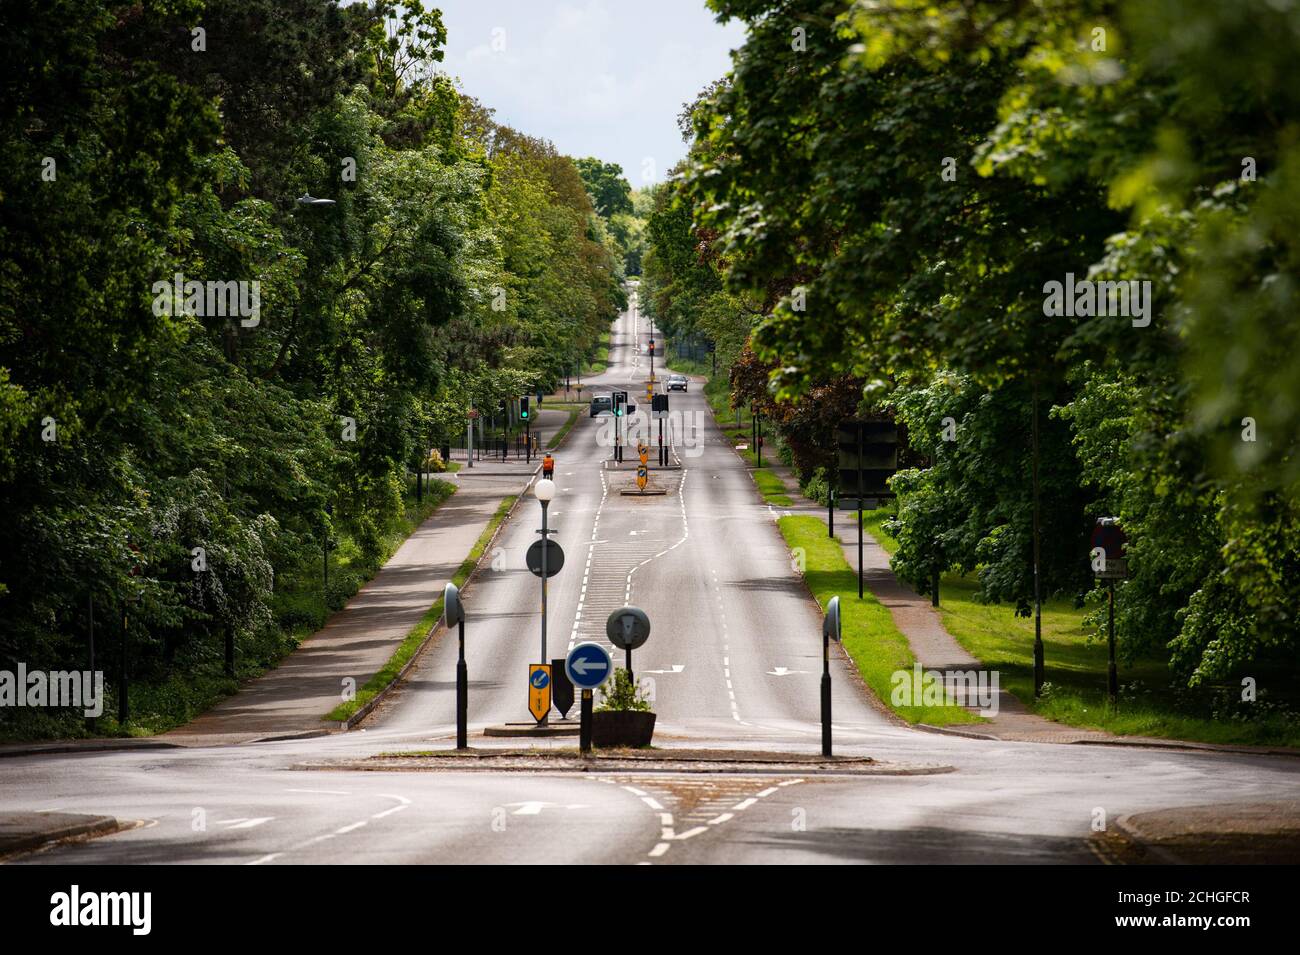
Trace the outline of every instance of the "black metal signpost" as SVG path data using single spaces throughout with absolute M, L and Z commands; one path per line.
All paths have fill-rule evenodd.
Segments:
M 519 400 L 520 416 L 523 420 L 525 425 L 525 440 L 526 462 L 531 464 L 531 453 L 532 449 L 531 438 L 531 425 L 530 402 L 529 396 L 521 396 Z
M 457 749 L 467 749 L 467 668 L 465 656 L 465 634 L 464 613 L 458 589 L 454 584 L 448 583 L 444 590 L 444 616 L 445 624 L 448 628 L 454 624 L 458 627 L 458 657 L 456 683 L 457 700 L 456 704 L 457 722 Z
M 617 464 L 622 462 L 622 448 L 621 444 L 623 411 L 627 400 L 627 393 L 622 391 L 613 391 L 611 398 L 612 411 L 615 418 L 614 427 L 614 438 L 613 459 Z
M 581 692 L 580 713 L 580 752 L 587 753 L 591 751 L 592 741 L 593 690 L 584 688 Z
M 1118 695 L 1118 684 L 1114 622 L 1115 580 L 1128 578 L 1126 548 L 1127 540 L 1116 518 L 1099 518 L 1090 539 L 1093 554 L 1100 550 L 1100 557 L 1094 557 L 1093 570 L 1095 578 L 1106 580 L 1108 587 L 1108 643 L 1109 651 L 1108 674 L 1108 698 L 1111 706 L 1116 707 Z
M 128 665 L 128 638 L 129 616 L 124 603 L 123 608 L 123 622 L 121 634 L 121 656 L 119 694 L 119 726 L 124 726 L 129 718 Z
M 879 506 L 879 500 L 894 496 L 888 487 L 888 482 L 897 469 L 897 455 L 899 439 L 897 425 L 892 420 L 850 420 L 841 423 L 837 430 L 838 487 L 855 496 L 858 527 L 858 595 L 860 600 L 864 594 L 863 567 L 863 522 L 864 498 L 872 499 L 870 507 Z
M 123 617 L 121 637 L 121 657 L 118 724 L 124 729 L 129 719 L 129 648 L 128 644 L 129 628 L 129 614 L 127 602 L 123 601 Z M 130 576 L 135 579 L 140 573 L 140 565 L 138 561 L 140 553 L 139 548 L 132 543 L 129 546 L 137 562 L 131 567 Z M 141 593 L 137 592 L 133 600 L 138 608 L 142 597 Z
M 832 639 L 839 643 L 842 639 L 839 599 L 836 595 L 829 600 L 823 624 L 823 673 L 821 683 L 822 753 L 824 757 L 832 757 L 831 698 L 831 679 L 829 671 L 829 644 Z
M 88 599 L 88 638 L 89 660 L 88 671 L 93 675 L 95 671 L 94 617 L 94 600 L 92 594 Z M 87 727 L 93 733 L 96 725 L 96 717 L 87 717 Z
M 541 579 L 541 606 L 539 667 L 549 668 L 547 649 L 547 602 L 549 577 L 554 575 L 563 567 L 564 553 L 558 542 L 550 539 L 550 535 L 558 532 L 549 528 L 547 520 L 547 507 L 555 492 L 555 484 L 547 478 L 537 482 L 535 493 L 542 508 L 542 526 L 538 531 L 542 539 L 534 542 L 526 553 L 526 563 L 530 572 Z M 541 685 L 533 683 L 533 671 L 530 667 L 530 711 L 533 704 L 533 689 L 543 689 L 550 693 L 550 674 Z M 546 725 L 550 706 L 548 702 L 541 707 L 541 715 L 534 714 L 539 725 Z

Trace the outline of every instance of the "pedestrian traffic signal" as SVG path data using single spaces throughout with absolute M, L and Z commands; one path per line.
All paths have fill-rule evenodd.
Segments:
M 520 398 L 520 416 L 521 420 L 527 420 L 530 415 L 530 399 L 527 395 Z

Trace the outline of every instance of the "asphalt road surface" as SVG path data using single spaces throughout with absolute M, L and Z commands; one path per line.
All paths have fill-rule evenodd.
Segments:
M 833 665 L 836 752 L 869 756 L 900 768 L 946 766 L 950 773 L 868 776 L 738 773 L 360 772 L 331 766 L 382 752 L 447 748 L 454 738 L 455 639 L 445 635 L 422 656 L 409 678 L 357 731 L 318 738 L 224 746 L 12 757 L 0 761 L 0 811 L 51 810 L 111 815 L 132 826 L 121 833 L 20 857 L 15 863 L 692 863 L 822 863 L 1099 862 L 1092 833 L 1096 820 L 1166 807 L 1292 798 L 1300 781 L 1300 762 L 1292 758 L 1125 747 L 998 742 L 924 732 L 897 725 L 869 700 L 843 658 Z M 567 561 L 549 586 L 547 658 L 561 658 L 575 640 L 603 639 L 605 617 L 624 602 L 644 608 L 653 623 L 650 641 L 633 656 L 637 676 L 654 680 L 657 745 L 817 752 L 819 745 L 820 614 L 794 573 L 774 520 L 737 456 L 725 445 L 696 387 L 671 397 L 680 470 L 654 471 L 652 482 L 670 493 L 638 500 L 619 494 L 635 477 L 630 450 L 623 470 L 608 470 L 608 420 L 583 417 L 557 455 L 557 495 L 549 514 Z M 540 582 L 523 567 L 523 552 L 537 536 L 541 509 L 530 495 L 504 528 L 491 564 L 465 590 L 472 744 L 518 746 L 477 736 L 482 727 L 527 719 L 526 666 L 541 657 Z M 644 403 L 648 329 L 633 309 L 619 320 L 607 373 L 584 383 L 598 393 L 624 385 L 636 403 Z

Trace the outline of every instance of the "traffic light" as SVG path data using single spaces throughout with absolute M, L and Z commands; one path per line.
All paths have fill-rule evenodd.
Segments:
M 521 420 L 527 420 L 530 416 L 530 399 L 527 395 L 520 398 L 520 416 Z
M 617 391 L 613 393 L 613 399 L 614 413 L 616 417 L 625 415 L 624 409 L 627 402 L 627 392 L 623 391 Z

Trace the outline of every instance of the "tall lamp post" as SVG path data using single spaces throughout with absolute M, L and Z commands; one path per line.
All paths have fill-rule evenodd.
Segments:
M 548 479 L 542 479 L 535 484 L 535 495 L 540 503 L 542 512 L 542 527 L 540 532 L 542 536 L 541 567 L 541 636 L 539 664 L 549 664 L 547 648 L 547 591 L 548 587 L 547 564 L 548 541 L 550 532 L 547 522 L 547 509 L 556 492 L 555 482 Z M 547 722 L 545 717 L 539 722 L 543 725 Z

